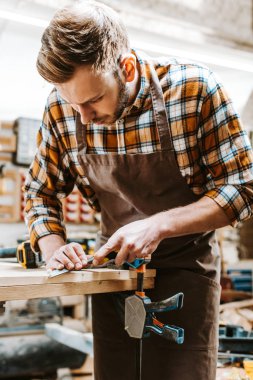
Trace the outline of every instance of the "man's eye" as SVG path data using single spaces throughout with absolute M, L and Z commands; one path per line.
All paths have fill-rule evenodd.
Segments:
M 102 101 L 103 96 L 100 97 L 94 100 L 90 101 L 90 103 L 96 103 L 100 101 L 101 99 Z

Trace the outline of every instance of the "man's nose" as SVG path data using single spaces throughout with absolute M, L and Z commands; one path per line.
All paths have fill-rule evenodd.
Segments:
M 78 105 L 77 108 L 77 110 L 80 114 L 81 118 L 81 122 L 84 124 L 86 124 L 92 121 L 95 117 L 95 111 L 88 105 Z

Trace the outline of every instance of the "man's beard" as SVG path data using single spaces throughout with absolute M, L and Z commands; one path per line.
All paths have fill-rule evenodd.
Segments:
M 126 85 L 120 77 L 118 72 L 115 72 L 115 76 L 118 84 L 119 95 L 118 97 L 117 106 L 115 112 L 113 116 L 114 121 L 118 120 L 122 114 L 124 110 L 128 105 L 129 100 L 130 96 L 129 94 L 129 90 Z

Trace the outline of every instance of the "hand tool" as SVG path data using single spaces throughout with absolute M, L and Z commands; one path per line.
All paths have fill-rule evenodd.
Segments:
M 66 268 L 64 268 L 59 270 L 57 269 L 48 269 L 47 271 L 49 279 L 50 278 L 52 278 L 63 274 L 72 271 Z M 94 258 L 94 256 L 89 256 L 91 257 L 87 257 L 87 264 L 93 263 L 92 262 Z M 90 266 L 87 266 L 87 268 L 89 267 L 90 269 Z M 74 270 L 76 269 L 71 269 Z
M 140 266 L 145 262 L 145 259 L 135 259 L 132 263 L 128 262 L 126 262 L 121 266 L 117 266 L 115 263 L 115 259 L 111 259 L 105 258 L 102 264 L 95 266 L 92 263 L 94 258 L 93 254 L 92 256 L 87 256 L 87 263 L 88 265 L 84 268 L 82 269 L 97 269 L 101 268 L 114 269 L 126 269 L 131 268 L 136 269 Z M 47 271 L 49 279 L 66 273 L 71 271 L 66 268 L 64 268 L 60 270 L 56 269 L 48 269 Z M 70 270 L 73 271 L 74 269 Z
M 24 267 L 24 268 L 29 269 L 37 268 L 44 264 L 41 253 L 39 252 L 33 252 L 31 248 L 30 242 L 28 241 L 29 240 L 21 242 L 17 247 L 12 247 L 0 248 L 0 258 L 11 258 L 16 257 L 18 262 Z
M 137 272 L 137 289 L 134 295 L 127 297 L 125 301 L 125 329 L 131 338 L 132 337 L 138 339 L 136 343 L 136 380 L 141 380 L 142 372 L 142 338 L 150 336 L 150 332 L 155 333 L 162 337 L 180 344 L 182 344 L 184 340 L 184 329 L 176 326 L 164 324 L 156 319 L 155 312 L 164 312 L 182 308 L 183 304 L 183 293 L 179 293 L 165 300 L 155 302 L 151 302 L 150 298 L 146 296 L 143 287 L 144 279 L 144 275 L 146 268 L 147 261 L 145 261 L 136 268 Z

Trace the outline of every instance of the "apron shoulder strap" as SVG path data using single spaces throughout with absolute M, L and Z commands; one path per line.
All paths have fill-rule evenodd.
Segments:
M 174 150 L 171 133 L 170 126 L 169 118 L 167 114 L 164 98 L 161 85 L 158 76 L 151 62 L 150 66 L 151 74 L 151 81 L 150 88 L 153 106 L 154 114 L 161 146 L 161 150 Z

